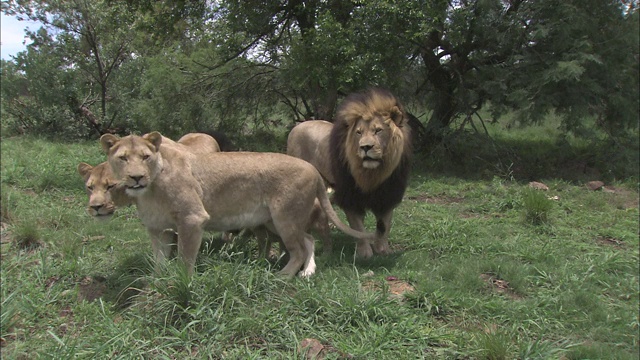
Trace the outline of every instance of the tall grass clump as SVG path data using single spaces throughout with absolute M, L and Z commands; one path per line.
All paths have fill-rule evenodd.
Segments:
M 29 222 L 20 222 L 16 227 L 13 232 L 13 237 L 16 245 L 19 249 L 24 250 L 30 250 L 34 249 L 38 247 L 42 244 L 40 231 L 35 223 Z
M 534 225 L 541 225 L 549 222 L 549 215 L 553 207 L 553 202 L 545 196 L 545 194 L 537 190 L 529 188 L 523 190 L 523 202 L 525 220 Z

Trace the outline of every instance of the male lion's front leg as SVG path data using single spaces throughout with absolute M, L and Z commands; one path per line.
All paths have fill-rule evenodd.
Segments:
M 376 214 L 376 239 L 373 245 L 373 249 L 375 253 L 385 255 L 391 253 L 390 247 L 388 241 L 388 236 L 390 232 L 393 210 L 391 210 L 381 215 Z
M 364 232 L 364 221 L 365 213 L 358 213 L 344 210 L 351 228 L 360 232 Z M 364 258 L 366 259 L 372 257 L 373 253 L 370 243 L 369 239 L 357 239 L 357 247 L 356 252 L 358 257 Z

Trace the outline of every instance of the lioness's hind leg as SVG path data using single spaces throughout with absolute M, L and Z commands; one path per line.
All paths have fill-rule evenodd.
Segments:
M 287 226 L 285 226 L 274 224 L 289 254 L 289 260 L 285 266 L 279 273 L 293 279 L 293 277 L 300 271 L 302 266 L 308 261 L 307 246 L 305 243 L 305 233 L 300 229 L 296 229 L 286 230 Z
M 303 269 L 300 273 L 300 276 L 304 278 L 308 277 L 314 274 L 316 269 L 315 257 L 314 252 L 315 254 L 315 239 L 309 234 L 305 234 L 304 238 L 307 255 L 304 265 Z

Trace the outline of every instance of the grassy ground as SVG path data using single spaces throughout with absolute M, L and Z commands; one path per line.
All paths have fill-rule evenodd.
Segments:
M 405 200 L 396 211 L 390 240 L 395 254 L 365 261 L 354 259 L 354 242 L 334 230 L 334 252 L 328 256 L 317 255 L 318 271 L 310 280 L 281 281 L 274 273 L 281 264 L 257 258 L 254 240 L 223 247 L 215 233 L 208 234 L 198 261 L 196 276 L 189 278 L 175 266 L 169 266 L 161 276 L 150 272 L 150 242 L 132 207 L 123 210 L 110 222 L 93 221 L 84 211 L 86 199 L 81 180 L 74 169 L 80 160 L 95 164 L 104 160 L 97 143 L 65 144 L 24 137 L 2 139 L 1 358 L 167 358 L 288 359 L 314 355 L 324 359 L 420 359 L 637 359 L 639 351 L 639 273 L 637 141 L 612 152 L 604 140 L 588 143 L 558 136 L 553 128 L 531 128 L 506 132 L 501 124 L 488 127 L 493 139 L 462 135 L 454 145 L 416 156 L 415 167 Z M 606 188 L 591 192 L 584 185 L 587 180 L 604 180 Z M 531 179 L 545 183 L 549 191 L 531 190 L 527 184 Z

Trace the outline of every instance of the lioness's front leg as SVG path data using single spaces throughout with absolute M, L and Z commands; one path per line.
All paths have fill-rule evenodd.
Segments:
M 388 236 L 390 232 L 393 210 L 389 210 L 389 211 L 381 215 L 379 214 L 375 214 L 376 218 L 376 239 L 373 245 L 373 249 L 375 253 L 385 255 L 390 253 L 390 249 L 388 241 Z
M 178 224 L 178 255 L 179 257 L 186 267 L 189 275 L 193 274 L 194 269 L 198 252 L 200 248 L 204 231 L 203 226 L 210 216 L 206 215 L 202 216 L 194 215 L 190 215 L 185 217 L 184 221 Z
M 365 214 L 344 210 L 351 228 L 360 232 L 364 232 L 364 220 Z M 372 257 L 373 253 L 370 243 L 368 239 L 357 239 L 357 247 L 356 252 L 359 257 L 366 259 Z
M 176 234 L 173 230 L 169 229 L 160 230 L 156 229 L 148 229 L 149 234 L 152 242 L 152 249 L 154 257 L 155 263 L 155 268 L 156 272 L 160 271 L 161 267 L 171 255 L 174 246 L 177 240 Z

